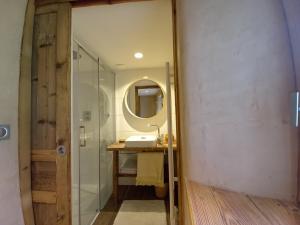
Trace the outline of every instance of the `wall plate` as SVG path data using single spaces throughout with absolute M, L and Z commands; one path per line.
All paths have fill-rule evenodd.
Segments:
M 2 140 L 6 140 L 10 138 L 10 126 L 8 125 L 0 125 L 0 141 Z

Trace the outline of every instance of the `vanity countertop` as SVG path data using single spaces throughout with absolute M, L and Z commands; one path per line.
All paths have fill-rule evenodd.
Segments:
M 112 144 L 107 147 L 107 151 L 128 151 L 141 152 L 145 152 L 149 151 L 153 152 L 158 151 L 156 152 L 167 151 L 168 149 L 168 145 L 166 144 L 157 144 L 157 146 L 155 147 L 127 147 L 126 148 L 125 143 L 115 143 L 113 144 Z M 175 152 L 177 149 L 177 148 L 176 144 L 173 144 L 173 148 Z

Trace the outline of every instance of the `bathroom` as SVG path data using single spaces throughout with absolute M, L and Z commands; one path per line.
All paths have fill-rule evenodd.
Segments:
M 148 224 L 149 220 L 156 225 L 174 224 L 176 219 L 178 200 L 178 191 L 176 179 L 177 154 L 176 141 L 176 116 L 174 78 L 172 7 L 171 0 L 157 0 L 149 2 L 138 2 L 113 5 L 103 5 L 73 8 L 72 13 L 72 144 L 72 225 L 123 225 Z

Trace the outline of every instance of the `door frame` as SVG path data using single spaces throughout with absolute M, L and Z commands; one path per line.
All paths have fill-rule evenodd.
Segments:
M 126 3 L 124 2 L 150 1 L 152 0 L 28 0 L 23 31 L 22 44 L 21 48 L 20 69 L 19 92 L 19 138 L 18 143 L 19 157 L 20 191 L 23 214 L 25 225 L 35 225 L 32 200 L 31 181 L 31 128 L 31 74 L 33 29 L 34 23 L 35 10 L 40 6 L 51 4 L 66 3 L 68 2 L 72 4 L 72 7 L 85 7 L 94 5 Z M 181 135 L 180 112 L 180 87 L 179 83 L 178 56 L 177 22 L 176 17 L 176 11 L 177 7 L 176 0 L 170 0 L 172 3 L 173 37 L 174 72 L 175 105 L 176 113 L 177 148 L 178 148 L 177 157 L 178 155 L 176 168 L 178 179 L 178 192 L 179 224 L 183 225 L 184 221 L 183 218 L 184 214 L 183 207 L 183 193 L 182 164 L 182 150 Z

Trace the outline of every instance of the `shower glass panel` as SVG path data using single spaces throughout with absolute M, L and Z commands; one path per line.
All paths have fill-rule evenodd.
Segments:
M 80 182 L 79 197 L 80 219 L 80 225 L 89 225 L 93 221 L 99 210 L 100 201 L 99 194 L 99 178 L 100 180 L 99 171 L 100 171 L 99 164 L 100 157 L 99 152 L 99 108 L 99 87 L 98 89 L 99 82 L 98 59 L 95 59 L 86 52 L 83 48 L 79 47 L 78 55 L 79 77 L 79 97 L 78 95 L 80 124 L 79 133 L 79 178 Z
M 107 146 L 115 141 L 115 74 L 107 66 L 99 64 L 99 59 L 94 57 L 74 40 L 73 45 L 72 109 L 72 198 L 72 225 L 90 225 L 98 214 L 104 207 L 112 194 L 112 153 L 107 151 Z
M 115 75 L 110 70 L 104 66 L 100 66 L 100 82 L 99 91 L 100 113 L 100 209 L 103 209 L 112 193 L 112 170 L 113 172 L 112 163 L 112 153 L 106 150 L 107 146 L 115 141 L 115 105 L 114 101 L 115 97 Z

